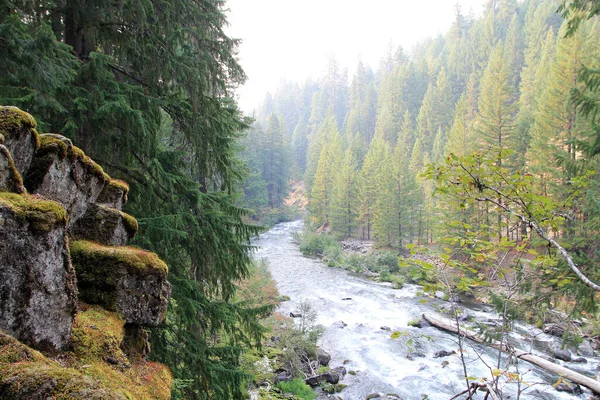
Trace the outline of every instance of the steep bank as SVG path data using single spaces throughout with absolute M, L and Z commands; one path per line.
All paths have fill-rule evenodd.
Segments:
M 0 399 L 170 399 L 171 374 L 164 365 L 147 361 L 148 348 L 146 328 L 164 322 L 171 287 L 167 280 L 168 268 L 155 254 L 125 245 L 137 232 L 137 220 L 121 210 L 127 200 L 128 184 L 112 178 L 68 139 L 60 135 L 37 133 L 35 120 L 28 114 L 14 107 L 0 107 L 0 237 L 0 350 Z

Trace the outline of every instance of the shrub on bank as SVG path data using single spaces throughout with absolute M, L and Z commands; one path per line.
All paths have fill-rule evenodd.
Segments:
M 312 400 L 316 399 L 316 394 L 301 378 L 297 378 L 287 382 L 280 382 L 277 386 L 285 393 L 289 393 L 293 394 L 298 397 L 305 400 Z

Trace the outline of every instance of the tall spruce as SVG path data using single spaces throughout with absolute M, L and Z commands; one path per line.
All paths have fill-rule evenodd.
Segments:
M 173 293 L 166 324 L 152 331 L 151 342 L 154 357 L 168 364 L 175 376 L 174 398 L 199 399 L 222 399 L 239 398 L 246 375 L 238 369 L 241 344 L 259 340 L 261 329 L 255 319 L 265 309 L 246 309 L 229 301 L 235 292 L 234 281 L 248 275 L 249 239 L 258 231 L 242 222 L 244 211 L 234 206 L 235 193 L 242 176 L 239 162 L 235 159 L 235 144 L 246 124 L 230 97 L 232 89 L 246 78 L 235 56 L 237 42 L 222 32 L 226 21 L 222 0 L 185 1 L 147 0 L 91 3 L 68 0 L 60 3 L 4 2 L 0 14 L 0 60 L 4 72 L 0 78 L 0 103 L 18 106 L 33 113 L 44 131 L 65 134 L 108 169 L 111 174 L 128 180 L 132 185 L 127 210 L 139 217 L 140 231 L 134 243 L 156 252 L 169 264 Z

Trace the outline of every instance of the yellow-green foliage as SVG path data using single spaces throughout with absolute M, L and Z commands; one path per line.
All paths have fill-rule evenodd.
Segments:
M 164 365 L 152 362 L 143 362 L 129 365 L 125 362 L 118 365 L 112 365 L 105 362 L 101 354 L 93 356 L 88 352 L 84 358 L 75 353 L 66 353 L 55 355 L 61 360 L 61 364 L 24 345 L 8 335 L 0 331 L 0 384 L 4 400 L 23 400 L 31 398 L 36 392 L 38 398 L 50 398 L 58 400 L 77 399 L 129 399 L 133 400 L 170 399 L 170 389 L 173 381 L 171 373 Z M 110 330 L 114 327 L 102 323 L 100 316 L 108 317 L 111 321 L 109 325 L 119 320 L 112 316 L 95 308 L 92 313 L 84 312 L 86 316 L 78 320 L 82 323 L 86 323 Z M 90 329 L 79 329 L 80 339 L 94 330 Z M 90 343 L 95 339 L 104 340 L 95 335 L 83 340 Z
M 120 347 L 124 336 L 124 321 L 113 312 L 108 311 L 99 306 L 95 305 L 90 306 L 84 305 L 80 306 L 81 311 L 76 314 L 72 328 L 71 342 L 74 353 L 79 360 L 87 360 L 89 361 L 107 356 L 111 356 L 122 363 L 126 363 L 126 357 Z
M 9 184 L 8 191 L 19 193 L 24 193 L 23 181 L 21 175 L 17 169 L 12 158 L 12 156 L 8 150 L 5 146 L 1 145 L 2 141 L 0 139 L 0 151 L 4 157 L 8 160 L 9 166 Z
M 40 146 L 39 140 L 39 136 L 35 128 L 37 125 L 35 119 L 29 114 L 16 107 L 4 106 L 6 107 L 0 107 L 0 133 L 7 139 L 17 130 L 23 127 L 29 128 L 32 134 L 32 139 L 34 143 L 34 148 L 36 149 Z
M 93 242 L 81 240 L 72 242 L 70 246 L 71 256 L 74 264 L 82 264 L 80 269 L 87 270 L 91 268 L 100 270 L 104 274 L 110 273 L 114 268 L 115 264 L 121 264 L 125 266 L 130 273 L 162 273 L 165 277 L 168 273 L 168 266 L 154 253 L 150 252 L 134 247 L 106 246 Z
M 47 232 L 59 225 L 65 226 L 68 218 L 66 210 L 59 204 L 53 201 L 43 200 L 34 196 L 25 194 L 5 193 L 0 193 L 0 205 L 7 207 L 19 218 L 29 222 L 32 229 L 36 232 Z

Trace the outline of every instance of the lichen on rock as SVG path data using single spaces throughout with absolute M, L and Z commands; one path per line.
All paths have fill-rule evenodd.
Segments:
M 35 119 L 15 107 L 0 107 L 0 260 L 0 399 L 169 399 L 172 376 L 166 366 L 146 361 L 145 356 L 149 351 L 147 332 L 140 325 L 155 326 L 164 321 L 171 287 L 167 280 L 168 267 L 156 254 L 123 245 L 135 235 L 139 225 L 134 217 L 121 211 L 127 200 L 128 185 L 107 175 L 102 168 L 64 136 L 55 134 L 37 135 Z M 77 303 L 80 299 L 92 304 Z M 45 352 L 46 356 L 28 347 Z M 47 356 L 57 357 L 58 363 Z M 101 241 L 103 245 L 88 240 Z
M 25 186 L 32 193 L 38 194 L 54 200 L 61 204 L 69 213 L 71 223 L 74 223 L 85 214 L 89 206 L 95 202 L 107 182 L 107 178 L 102 169 L 78 148 L 72 145 L 68 139 L 58 135 L 41 135 L 41 146 L 37 151 L 25 178 Z
M 77 274 L 80 297 L 84 302 L 101 305 L 109 310 L 118 312 L 129 323 L 151 326 L 155 326 L 164 321 L 171 287 L 166 279 L 168 272 L 167 266 L 156 254 L 132 247 L 121 247 L 105 246 L 93 242 L 80 240 L 72 242 L 70 247 L 72 260 Z
M 0 193 L 0 282 L 0 327 L 24 342 L 37 348 L 52 350 L 60 350 L 67 346 L 70 334 L 73 315 L 76 310 L 76 286 L 74 273 L 69 256 L 66 233 L 67 216 L 65 210 L 55 202 L 39 199 L 34 196 L 9 193 Z

